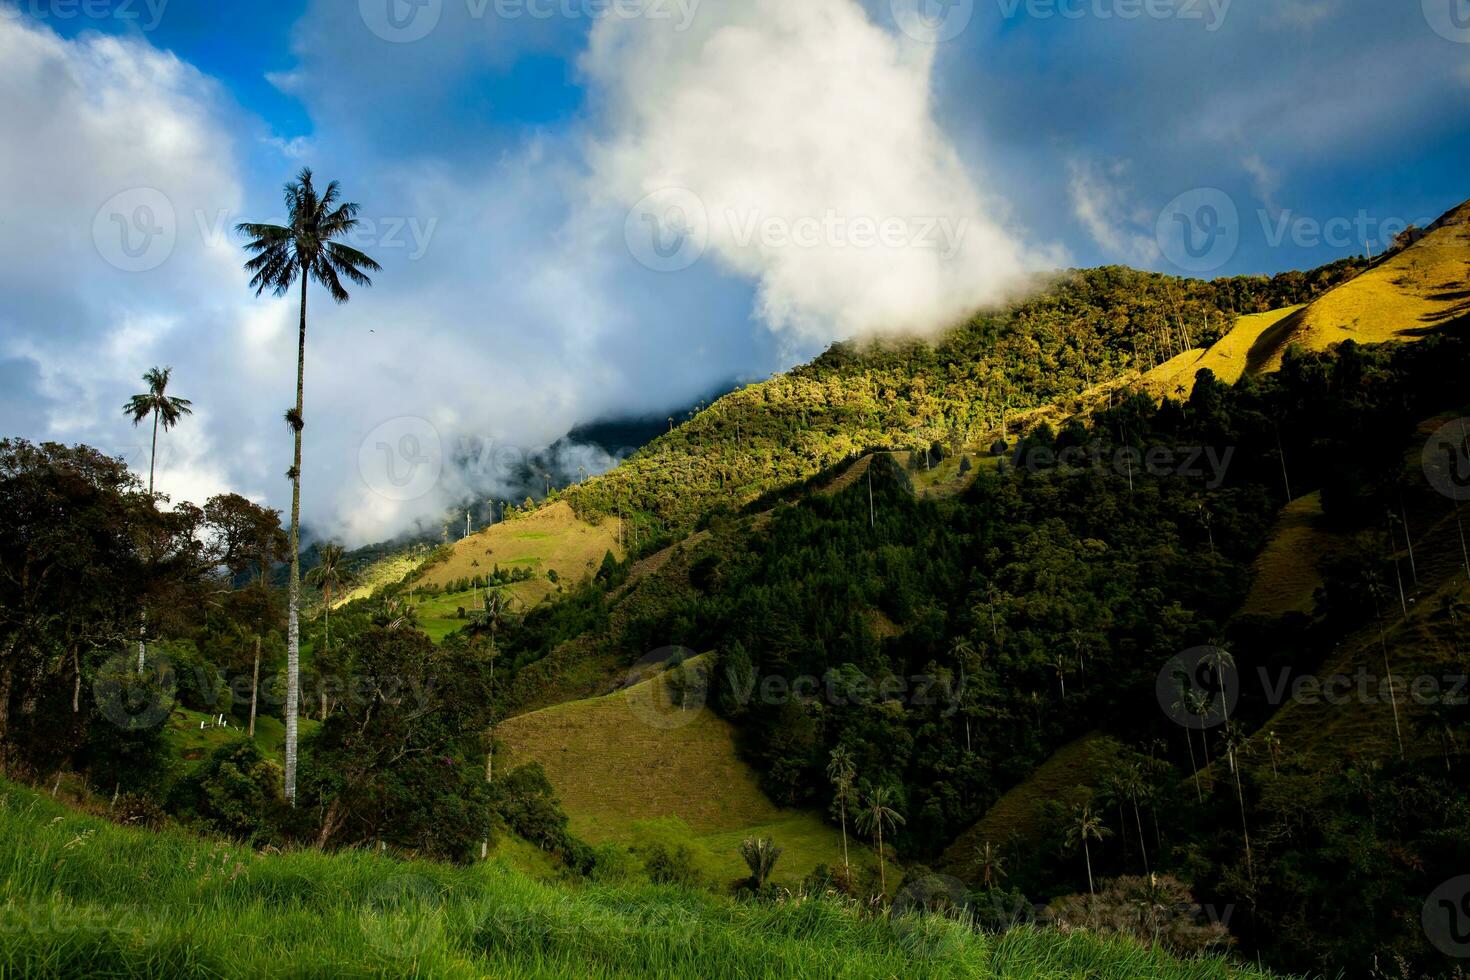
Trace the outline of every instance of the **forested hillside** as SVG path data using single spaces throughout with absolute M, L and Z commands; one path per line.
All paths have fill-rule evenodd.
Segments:
M 1044 287 L 1037 296 L 1005 311 L 981 314 L 935 341 L 837 345 L 810 365 L 732 393 L 643 449 L 610 473 L 559 493 L 586 519 L 618 514 L 630 522 L 630 537 L 648 545 L 688 531 L 714 506 L 738 506 L 767 492 L 806 479 L 854 453 L 884 447 L 923 451 L 971 445 L 1000 434 L 1014 415 L 1043 406 L 1065 403 L 1087 389 L 1129 371 L 1145 371 L 1189 349 L 1207 347 L 1232 327 L 1237 316 L 1307 302 L 1362 270 L 1362 261 L 1345 260 L 1309 273 L 1286 273 L 1270 279 L 1243 277 L 1204 282 L 1115 267 L 1069 272 Z
M 743 747 L 774 800 L 840 812 L 829 767 L 836 751 L 854 762 L 858 799 L 882 792 L 904 819 L 888 836 L 908 861 L 931 863 L 1005 792 L 1078 737 L 1102 732 L 1113 740 L 1081 790 L 1102 835 L 1086 857 L 1067 845 L 1083 816 L 1057 805 L 1021 836 L 978 842 L 951 870 L 1046 903 L 1089 889 L 1089 877 L 1166 872 L 1236 910 L 1231 929 L 1244 946 L 1291 970 L 1335 972 L 1392 950 L 1413 974 L 1443 969 L 1411 915 L 1447 869 L 1470 863 L 1462 830 L 1470 816 L 1457 735 L 1470 721 L 1458 702 L 1350 703 L 1315 716 L 1313 738 L 1298 724 L 1271 727 L 1282 697 L 1258 680 L 1346 670 L 1333 651 L 1393 628 L 1390 670 L 1428 676 L 1466 673 L 1460 630 L 1470 566 L 1458 560 L 1455 507 L 1424 483 L 1421 420 L 1462 410 L 1470 346 L 1462 323 L 1417 345 L 1290 352 L 1280 373 L 1225 386 L 1203 372 L 1187 402 L 1162 405 L 1140 395 L 1058 433 L 1042 428 L 1008 451 L 996 469 L 977 457 L 975 482 L 957 499 L 915 500 L 908 481 L 923 455 L 882 456 L 836 495 L 812 493 L 758 521 L 716 517 L 684 557 L 672 590 L 650 579 L 619 600 L 590 589 L 579 602 L 602 651 L 681 646 L 719 652 L 718 667 L 689 681 L 707 686 L 708 703 L 741 727 Z M 1240 616 L 1258 556 L 1287 500 L 1320 492 L 1326 521 L 1350 545 L 1327 566 L 1312 615 Z M 1207 646 L 1220 650 L 1244 685 L 1238 710 L 1222 727 L 1191 731 L 1170 719 L 1178 704 L 1160 702 L 1159 677 L 1176 653 Z M 551 649 L 566 619 L 531 617 L 513 649 Z M 1386 512 L 1418 550 L 1413 577 L 1405 547 L 1384 538 Z M 1372 877 L 1375 890 L 1341 896 L 1342 874 Z M 1387 622 L 1400 610 L 1394 582 L 1403 583 L 1404 631 Z M 618 611 L 641 600 L 637 616 Z M 637 598 L 646 584 L 658 601 Z

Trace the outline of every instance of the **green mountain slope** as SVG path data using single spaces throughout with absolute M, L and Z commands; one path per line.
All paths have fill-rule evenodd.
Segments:
M 1019 412 L 1067 402 L 1097 385 L 1130 372 L 1145 371 L 1188 349 L 1208 346 L 1230 329 L 1237 316 L 1307 301 L 1357 273 L 1362 263 L 1346 261 L 1306 274 L 1202 282 L 1114 267 L 1068 273 L 1042 288 L 1038 296 L 1007 310 L 981 315 L 936 340 L 862 345 L 838 344 L 809 365 L 729 394 L 670 434 L 660 437 L 607 475 L 559 492 L 586 520 L 616 514 L 629 519 L 642 542 L 685 533 L 715 506 L 738 507 L 773 490 L 803 481 L 844 458 L 875 448 L 918 450 L 988 443 Z

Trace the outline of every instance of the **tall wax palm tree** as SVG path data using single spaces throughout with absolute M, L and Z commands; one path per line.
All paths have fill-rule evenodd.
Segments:
M 150 474 L 149 487 L 150 495 L 154 494 L 154 484 L 158 431 L 161 424 L 166 433 L 180 422 L 183 416 L 192 415 L 192 401 L 167 395 L 167 388 L 171 379 L 172 367 L 159 368 L 155 367 L 147 372 L 142 379 L 148 387 L 147 393 L 135 395 L 123 406 L 124 413 L 131 418 L 135 428 L 151 416 L 152 422 L 152 440 L 150 456 Z
M 147 392 L 133 396 L 123 407 L 123 412 L 131 418 L 135 428 L 151 415 L 152 421 L 152 438 L 151 442 L 149 492 L 151 498 L 155 491 L 156 452 L 160 423 L 166 433 L 178 424 L 184 415 L 192 415 L 191 401 L 167 395 L 167 388 L 171 378 L 172 367 L 149 369 L 142 379 L 148 387 Z M 141 615 L 138 643 L 138 671 L 141 676 L 145 668 L 146 646 L 146 609 Z
M 1145 875 L 1151 874 L 1147 849 L 1141 819 L 1140 801 L 1147 801 L 1152 794 L 1152 788 L 1143 766 L 1138 763 L 1131 763 L 1124 770 L 1121 787 L 1132 804 Z M 1123 829 L 1120 823 L 1120 831 Z
M 857 815 L 856 820 L 860 830 L 873 835 L 880 864 L 880 884 L 886 896 L 886 867 L 883 840 L 884 829 L 894 830 L 897 826 L 905 824 L 903 816 L 890 806 L 890 798 L 888 790 L 882 786 L 872 792 L 864 808 Z
M 856 768 L 849 751 L 846 746 L 840 745 L 831 751 L 830 758 L 826 773 L 834 789 L 834 801 L 838 807 L 842 833 L 844 866 L 849 882 L 851 878 L 846 825 L 846 807 L 854 799 L 854 781 L 856 777 Z
M 1090 857 L 1090 841 L 1100 842 L 1112 833 L 1092 811 L 1090 805 L 1084 804 L 1074 808 L 1074 817 L 1069 833 L 1069 842 L 1079 844 L 1084 853 L 1086 863 L 1090 894 L 1096 895 Z
M 339 544 L 329 543 L 320 547 L 319 554 L 320 563 L 305 576 L 306 585 L 320 589 L 322 593 L 327 647 L 330 648 L 330 613 L 334 596 L 355 586 L 358 580 L 356 573 L 345 565 L 345 550 Z
M 982 845 L 977 846 L 974 853 L 982 886 L 988 891 L 993 890 L 1000 880 L 1008 876 L 1005 870 L 1005 859 L 994 848 L 990 841 L 985 841 Z
M 487 739 L 485 780 L 487 784 L 493 784 L 493 760 L 496 720 L 494 707 L 495 689 L 495 666 L 498 655 L 496 640 L 499 630 L 508 622 L 511 599 L 501 589 L 487 589 L 484 595 L 482 608 L 475 613 L 469 625 L 470 633 L 477 636 L 488 632 L 490 637 L 489 670 L 491 706 Z M 488 837 L 482 839 L 481 860 L 488 858 Z
M 315 279 L 339 305 L 351 299 L 341 280 L 365 287 L 372 285 L 366 271 L 378 271 L 381 267 L 365 254 L 336 240 L 349 235 L 357 225 L 358 204 L 341 202 L 339 184 L 334 181 L 319 195 L 310 169 L 304 169 L 284 190 L 288 225 L 243 223 L 236 229 L 250 239 L 244 247 L 255 255 L 245 265 L 258 296 L 269 290 L 278 296 L 285 296 L 298 281 L 300 285 L 300 312 L 295 406 L 285 414 L 294 435 L 293 464 L 288 474 L 293 486 L 290 539 L 291 567 L 288 596 L 288 660 L 287 681 L 285 794 L 290 804 L 295 804 L 300 686 L 300 511 L 308 282 Z

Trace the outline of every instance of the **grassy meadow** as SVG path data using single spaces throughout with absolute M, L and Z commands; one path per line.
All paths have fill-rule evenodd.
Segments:
M 448 559 L 428 567 L 418 584 L 442 588 L 457 580 L 489 575 L 497 565 L 506 572 L 528 567 L 534 574 L 530 580 L 505 587 L 507 592 L 527 609 L 559 591 L 546 573 L 554 572 L 569 584 L 595 573 L 609 550 L 620 559 L 623 554 L 617 518 L 609 518 L 595 525 L 578 519 L 567 503 L 553 503 L 515 520 L 499 523 L 455 543 Z
M 1192 980 L 1265 975 L 1215 959 L 1181 962 L 1127 941 L 1016 928 L 997 940 L 944 917 L 868 917 L 828 899 L 749 904 L 667 887 L 539 882 L 499 860 L 461 870 L 356 851 L 330 856 L 310 851 L 266 855 L 172 831 L 154 833 L 124 828 L 76 812 L 33 791 L 4 782 L 0 787 L 0 975 L 20 977 L 256 977 L 712 977 L 987 977 Z
M 735 727 L 708 708 L 679 709 L 670 703 L 666 673 L 605 697 L 568 703 L 512 718 L 497 729 L 513 765 L 540 762 L 556 790 L 575 834 L 594 843 L 675 844 L 689 847 L 702 874 L 722 885 L 749 875 L 736 849 L 745 837 L 771 836 L 785 849 L 772 880 L 793 888 L 820 863 L 839 868 L 842 862 L 840 832 L 814 812 L 779 809 L 761 790 L 757 774 L 737 755 Z M 853 835 L 849 845 L 850 859 L 858 866 L 877 865 L 870 847 Z

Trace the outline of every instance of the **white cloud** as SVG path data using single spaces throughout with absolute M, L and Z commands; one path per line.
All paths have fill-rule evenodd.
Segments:
M 709 250 L 723 268 L 757 283 L 759 314 L 771 328 L 808 340 L 828 340 L 865 333 L 936 330 L 1003 296 L 1024 270 L 1040 261 L 1002 224 L 1002 212 L 967 171 L 931 114 L 932 45 L 918 44 L 877 27 L 854 0 L 706 0 L 691 30 L 610 18 L 597 23 L 583 64 L 605 113 L 603 137 L 591 153 L 596 199 L 629 208 L 648 194 L 678 187 L 692 192 L 708 220 Z M 894 234 L 878 242 L 862 231 L 887 224 Z
M 1152 217 L 1131 200 L 1126 184 L 1129 165 L 1127 161 L 1114 161 L 1102 167 L 1086 160 L 1072 159 L 1069 163 L 1068 193 L 1074 215 L 1097 244 L 1112 258 L 1143 264 L 1154 264 L 1160 259 L 1160 248 L 1154 235 Z
M 277 81 L 302 94 L 317 125 L 309 139 L 283 140 L 241 114 L 205 75 L 141 39 L 62 38 L 25 20 L 0 22 L 0 131 L 35 135 L 0 147 L 0 216 L 35 235 L 21 246 L 0 237 L 3 336 L 0 363 L 38 388 L 49 410 L 42 435 L 121 449 L 146 473 L 140 438 L 118 411 L 148 366 L 173 365 L 176 393 L 194 399 L 198 412 L 161 441 L 159 488 L 180 499 L 230 489 L 285 506 L 290 443 L 281 415 L 294 395 L 296 301 L 250 296 L 231 224 L 241 219 L 280 220 L 278 186 L 303 161 L 338 179 L 377 229 L 365 248 L 385 265 L 374 286 L 338 308 L 311 290 L 304 518 L 308 527 L 361 544 L 417 524 L 434 528 L 446 507 L 510 491 L 516 475 L 503 465 L 457 465 L 415 500 L 396 500 L 360 470 L 359 448 L 382 423 L 407 417 L 428 421 L 450 458 L 482 442 L 519 456 L 555 442 L 576 424 L 612 415 L 661 412 L 708 393 L 712 384 L 790 364 L 832 339 L 879 330 L 933 330 L 999 297 L 1036 257 L 1003 227 L 1003 211 L 962 163 L 929 112 L 933 48 L 876 27 L 854 0 L 704 2 L 690 32 L 656 20 L 608 18 L 591 27 L 588 113 L 563 128 L 518 136 L 489 156 L 440 145 L 455 126 L 424 108 L 426 137 L 405 147 L 400 119 L 499 59 L 488 25 L 475 22 L 417 45 L 385 47 L 335 6 L 315 5 L 297 32 L 301 62 Z M 705 260 L 678 275 L 660 275 L 637 264 L 623 235 L 629 207 L 647 191 L 675 181 L 697 190 L 712 212 L 773 219 L 902 219 L 925 242 L 869 246 L 854 228 L 809 247 L 739 241 L 740 228 L 726 224 Z M 119 253 L 122 235 L 154 230 L 166 207 L 138 188 L 160 192 L 175 218 L 165 261 Z M 613 461 L 587 447 L 562 446 L 546 465 L 594 472 Z M 339 107 L 379 102 L 376 86 L 387 88 L 384 116 L 369 126 Z M 255 160 L 264 148 L 273 159 L 269 179 L 236 173 L 234 160 Z M 513 43 L 542 51 L 549 44 L 533 32 Z
M 35 387 L 50 407 L 43 422 L 0 420 L 5 432 L 85 442 L 122 454 L 146 480 L 148 440 L 126 422 L 120 408 L 150 366 L 174 364 L 177 395 L 226 399 L 236 383 L 212 355 L 219 334 L 229 334 L 241 305 L 225 298 L 239 293 L 238 259 L 208 247 L 195 215 L 237 207 L 242 193 L 234 171 L 228 114 L 216 86 L 192 67 L 140 40 L 87 34 L 71 41 L 25 19 L 0 17 L 0 132 L 17 135 L 0 142 L 0 221 L 9 233 L 0 235 L 0 355 L 20 355 L 36 365 Z M 231 470 L 215 441 L 214 413 L 203 407 L 177 431 L 161 436 L 158 488 L 176 498 L 200 499 L 231 487 L 258 487 L 260 483 Z

